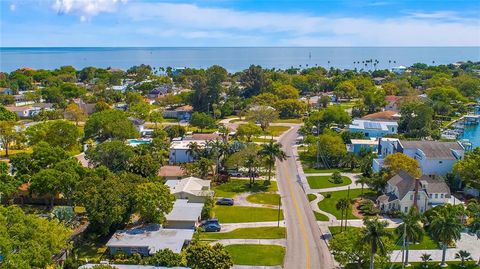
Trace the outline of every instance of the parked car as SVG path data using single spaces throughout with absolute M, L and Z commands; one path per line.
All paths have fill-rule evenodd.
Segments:
M 210 219 L 203 221 L 200 226 L 200 229 L 205 232 L 217 232 L 221 230 L 221 227 L 218 221 L 218 219 Z
M 216 204 L 219 205 L 228 205 L 233 206 L 234 204 L 234 199 L 230 198 L 221 198 L 217 200 Z
M 239 171 L 235 170 L 229 170 L 228 172 L 229 176 L 236 177 L 242 177 L 243 175 L 243 173 Z

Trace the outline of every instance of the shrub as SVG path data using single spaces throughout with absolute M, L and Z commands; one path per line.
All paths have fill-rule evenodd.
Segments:
M 325 196 L 325 198 L 331 198 L 331 193 L 326 193 Z
M 153 255 L 152 256 L 145 259 L 147 264 L 157 266 L 162 266 L 171 267 L 182 266 L 182 255 L 180 254 L 175 253 L 169 249 L 164 249 L 157 252 Z
M 359 210 L 365 215 L 376 215 L 380 212 L 379 211 L 376 207 L 373 201 L 369 200 L 364 200 L 362 201 L 361 201 L 358 207 Z
M 210 197 L 205 201 L 201 214 L 201 218 L 203 219 L 207 219 L 211 218 L 212 214 L 212 210 L 214 206 L 214 199 Z
M 331 182 L 333 182 L 335 184 L 339 184 L 343 183 L 343 180 L 340 172 L 337 171 L 333 173 L 331 177 Z

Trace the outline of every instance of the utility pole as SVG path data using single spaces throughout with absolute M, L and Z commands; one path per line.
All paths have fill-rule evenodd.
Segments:
M 403 236 L 402 253 L 402 269 L 406 268 L 405 267 L 405 262 L 406 264 L 405 257 L 406 240 L 406 226 L 405 222 L 403 223 L 404 227 L 403 232 Z

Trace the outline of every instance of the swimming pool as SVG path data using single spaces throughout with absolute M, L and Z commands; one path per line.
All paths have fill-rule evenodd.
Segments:
M 127 144 L 134 147 L 139 145 L 146 144 L 150 144 L 152 142 L 151 139 L 129 139 L 128 141 L 127 139 Z

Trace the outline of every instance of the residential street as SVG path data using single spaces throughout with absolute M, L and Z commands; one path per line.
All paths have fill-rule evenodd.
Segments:
M 334 268 L 334 260 L 327 247 L 326 243 L 321 236 L 321 232 L 317 223 L 305 194 L 301 186 L 292 149 L 297 136 L 298 126 L 295 126 L 281 136 L 279 141 L 282 145 L 288 157 L 286 161 L 281 162 L 277 160 L 276 166 L 278 187 L 282 198 L 282 202 L 287 230 L 287 246 L 284 267 L 288 269 L 305 268 Z

